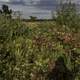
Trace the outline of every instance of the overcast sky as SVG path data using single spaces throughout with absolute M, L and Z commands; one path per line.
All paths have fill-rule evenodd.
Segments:
M 57 5 L 57 3 L 60 1 L 58 0 L 0 0 L 0 5 L 4 4 L 8 4 L 10 8 L 14 9 L 12 10 L 21 11 L 23 15 L 23 16 L 27 18 L 28 17 L 32 15 L 32 16 L 36 16 L 40 18 L 51 18 L 51 10 L 54 10 L 54 12 Z M 79 3 L 80 1 L 80 0 L 73 0 L 71 1 Z M 63 1 L 64 1 L 65 0 L 63 0 Z
M 25 2 L 36 1 L 42 1 L 40 0 L 0 0 L 2 2 L 17 2 L 21 1 Z M 80 0 L 71 0 L 74 2 L 79 2 Z M 61 1 L 59 0 L 52 0 L 53 2 L 57 1 Z M 52 1 L 50 0 L 43 0 L 43 2 L 46 1 Z M 64 1 L 66 0 L 61 0 Z

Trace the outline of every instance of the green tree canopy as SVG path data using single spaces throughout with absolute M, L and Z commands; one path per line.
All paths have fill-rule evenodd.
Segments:
M 6 4 L 2 5 L 2 9 L 0 11 L 1 14 L 3 14 L 8 17 L 11 17 L 12 11 L 13 10 L 9 9 L 8 5 L 4 5 Z

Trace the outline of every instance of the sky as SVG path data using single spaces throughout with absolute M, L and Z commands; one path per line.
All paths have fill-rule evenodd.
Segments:
M 24 18 L 29 18 L 29 16 L 35 16 L 39 18 L 51 18 L 52 14 L 51 16 L 51 11 L 55 11 L 57 5 L 59 1 L 60 0 L 0 0 L 0 5 L 5 4 L 6 4 L 12 9 L 16 11 L 21 11 L 23 19 Z M 74 2 L 79 3 L 80 1 L 80 0 L 71 0 Z M 64 1 L 65 0 L 63 0 L 63 1 Z
M 9 0 L 0 0 L 0 1 L 5 2 L 9 2 Z

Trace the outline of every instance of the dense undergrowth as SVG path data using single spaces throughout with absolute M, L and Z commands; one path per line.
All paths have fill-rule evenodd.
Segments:
M 51 22 L 45 22 L 47 23 L 41 22 L 35 23 L 33 22 L 30 26 L 27 21 L 26 24 L 26 25 L 20 20 L 19 19 L 15 20 L 9 18 L 3 17 L 5 16 L 0 16 L 0 80 L 80 80 L 80 31 L 72 31 L 69 27 L 60 25 L 56 22 L 54 21 L 50 23 Z M 38 25 L 36 26 L 31 26 L 33 25 Z M 78 28 L 77 30 L 80 28 L 78 27 L 76 28 Z
M 58 12 L 58 15 L 55 21 L 51 21 L 35 22 L 34 23 L 32 19 L 32 22 L 25 22 L 19 19 L 12 19 L 11 16 L 5 16 L 8 14 L 3 14 L 3 12 L 1 12 L 0 17 L 0 80 L 80 80 L 80 15 L 77 15 L 75 9 L 75 8 L 69 6 L 69 8 L 63 7 L 62 10 Z M 68 4 L 71 5 L 71 4 L 72 3 Z M 4 10 L 5 12 L 5 9 Z

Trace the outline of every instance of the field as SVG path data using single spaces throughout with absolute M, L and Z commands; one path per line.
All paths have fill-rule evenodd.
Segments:
M 20 17 L 20 16 L 14 19 L 13 20 L 12 14 L 12 10 L 8 8 L 8 6 L 7 5 L 3 5 L 1 10 L 0 11 L 0 80 L 80 80 L 80 14 L 77 13 L 75 5 L 70 2 L 69 3 L 65 3 L 61 5 L 61 9 L 58 11 L 57 12 L 57 16 L 55 17 L 51 20 L 38 20 L 34 17 L 30 17 L 32 18 L 29 20 L 22 20 Z
M 80 33 L 79 28 L 74 30 L 75 27 L 70 27 L 63 25 L 61 25 L 54 21 L 34 21 L 26 22 L 18 19 L 16 20 L 11 19 L 3 16 L 4 17 L 0 17 L 0 80 L 54 80 L 55 77 L 55 80 L 80 80 L 80 42 Z M 76 31 L 77 29 L 77 33 Z

